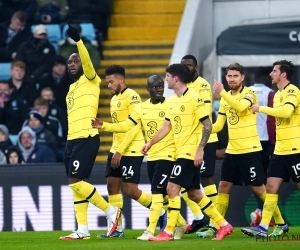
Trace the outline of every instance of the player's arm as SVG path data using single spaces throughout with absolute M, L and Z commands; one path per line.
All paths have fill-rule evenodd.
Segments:
M 102 128 L 104 131 L 111 132 L 116 132 L 121 133 L 126 132 L 130 130 L 138 124 L 138 123 L 129 117 L 128 119 L 122 122 L 118 123 L 113 123 L 103 122 Z
M 218 109 L 218 114 L 216 122 L 212 125 L 212 133 L 216 133 L 220 132 L 223 128 L 226 121 L 226 113 L 224 105 L 224 103 L 223 99 L 221 99 L 220 104 L 219 111 Z
M 251 106 L 253 105 L 252 100 L 254 99 L 250 98 L 244 98 L 240 100 L 238 100 L 234 99 L 232 95 L 224 90 L 223 89 L 220 93 L 221 97 L 223 97 L 226 102 L 234 109 L 237 111 L 241 112 L 245 110 Z
M 79 31 L 75 28 L 69 23 L 68 22 L 69 29 L 68 27 L 67 33 L 76 43 L 81 61 L 83 69 L 83 71 L 86 77 L 90 80 L 92 80 L 96 78 L 96 72 L 93 66 L 88 52 L 80 37 Z
M 212 126 L 212 133 L 216 133 L 220 132 L 223 128 L 226 121 L 226 114 L 219 111 L 218 116 L 216 121 Z
M 148 150 L 152 147 L 151 146 L 158 142 L 168 135 L 169 132 L 171 131 L 172 127 L 170 120 L 167 117 L 163 125 L 158 131 L 153 138 L 144 145 L 141 151 L 144 155 L 146 155 Z
M 274 117 L 283 118 L 289 118 L 292 114 L 295 109 L 296 108 L 294 104 L 289 102 L 286 102 L 282 108 L 273 108 L 264 106 L 260 106 L 258 110 L 258 111 Z
M 141 128 L 141 124 L 139 123 L 127 132 L 125 137 L 121 144 L 119 146 L 117 150 L 120 154 L 123 154 L 124 152 L 132 142 L 138 133 L 140 132 Z

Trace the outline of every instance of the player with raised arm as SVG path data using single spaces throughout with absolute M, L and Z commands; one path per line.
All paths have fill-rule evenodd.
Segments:
M 90 234 L 88 229 L 87 214 L 88 206 L 90 202 L 101 210 L 106 214 L 109 221 L 109 227 L 107 233 L 108 236 L 112 235 L 116 229 L 118 224 L 118 219 L 121 213 L 120 209 L 109 204 L 105 200 L 97 191 L 95 187 L 86 181 L 90 176 L 100 144 L 98 130 L 91 127 L 90 120 L 97 115 L 98 106 L 100 91 L 100 84 L 101 80 L 96 73 L 93 66 L 88 53 L 80 37 L 79 33 L 73 26 L 69 24 L 68 34 L 76 43 L 79 53 L 71 54 L 68 60 L 68 71 L 70 75 L 74 80 L 74 83 L 70 85 L 69 91 L 66 97 L 68 116 L 68 135 L 65 150 L 65 155 L 64 162 L 69 183 L 69 187 L 72 189 L 74 197 L 74 207 L 78 229 L 69 235 L 60 237 L 60 240 L 75 240 L 90 239 Z

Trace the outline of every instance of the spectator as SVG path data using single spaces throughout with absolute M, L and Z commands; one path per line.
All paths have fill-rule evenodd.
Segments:
M 67 120 L 67 113 L 66 111 L 61 109 L 56 103 L 54 96 L 54 94 L 51 88 L 44 88 L 41 92 L 41 97 L 49 101 L 48 102 L 49 106 L 48 115 L 52 116 L 58 119 L 61 123 L 63 133 L 63 137 L 65 141 L 67 138 L 68 127 Z
M 30 26 L 36 11 L 36 0 L 1 0 L 0 17 L 0 22 L 4 22 L 9 20 L 13 15 L 16 11 L 20 11 L 21 10 L 25 12 Z
M 0 151 L 6 154 L 10 148 L 14 147 L 14 146 L 9 137 L 9 131 L 7 127 L 5 125 L 1 124 L 0 125 Z
M 4 165 L 7 164 L 6 158 L 5 154 L 1 151 L 0 152 L 0 165 Z
M 26 21 L 26 13 L 23 11 L 17 11 L 17 13 L 16 11 L 9 22 L 7 22 L 3 23 L 0 27 L 0 62 L 10 62 L 15 58 L 18 47 L 20 46 L 22 42 L 27 40 L 33 35 L 28 27 L 25 27 Z
M 41 143 L 41 144 L 45 145 L 52 150 L 55 155 L 57 155 L 57 142 L 55 137 L 52 132 L 45 128 L 45 127 L 42 122 L 43 119 L 41 115 L 38 111 L 32 110 L 34 111 L 29 112 L 28 122 L 28 126 L 35 132 L 37 142 Z
M 25 126 L 19 133 L 18 144 L 17 142 L 17 147 L 20 151 L 23 157 L 25 163 L 39 163 L 56 162 L 55 156 L 51 150 L 48 147 L 37 142 L 35 134 L 30 127 Z
M 69 5 L 68 20 L 72 23 L 93 23 L 98 35 L 102 35 L 105 40 L 107 36 L 107 30 L 109 22 L 110 14 L 110 0 L 68 0 Z
M 73 24 L 73 27 L 77 29 L 79 31 L 81 39 L 83 42 L 89 54 L 93 65 L 96 71 L 99 69 L 100 65 L 100 55 L 96 43 L 87 39 L 88 38 L 83 37 L 81 32 L 82 30 L 80 25 L 78 24 Z M 59 48 L 57 52 L 57 54 L 61 55 L 66 59 L 64 60 L 68 61 L 69 56 L 74 53 L 78 53 L 76 42 L 72 39 L 66 34 L 66 40 L 63 40 L 59 42 Z
M 12 86 L 10 86 L 8 81 L 2 80 L 0 80 L 0 124 L 5 124 L 11 135 L 17 135 L 21 129 L 22 127 L 23 122 L 26 118 L 28 114 L 28 107 L 26 101 L 20 96 L 16 95 L 12 95 L 10 94 L 14 91 L 13 90 Z
M 51 72 L 51 67 L 55 54 L 55 50 L 47 38 L 47 30 L 44 25 L 40 24 L 35 27 L 33 33 L 33 37 L 21 44 L 17 51 L 17 54 L 14 61 L 22 60 L 26 65 L 26 72 L 25 79 L 27 78 L 34 83 L 38 83 L 41 76 L 45 73 Z
M 11 70 L 10 72 L 12 77 L 9 81 L 10 86 L 14 87 L 13 88 L 11 95 L 11 99 L 17 99 L 17 96 L 21 97 L 21 98 L 27 102 L 27 107 L 32 107 L 35 99 L 36 99 L 37 95 L 36 86 L 30 81 L 26 81 L 24 78 L 26 69 L 26 65 L 21 61 L 16 61 L 11 64 Z
M 22 155 L 17 149 L 17 148 L 14 147 L 14 148 L 9 149 L 7 153 L 6 154 L 6 160 L 7 164 L 14 165 L 20 164 L 24 163 Z
M 39 24 L 41 23 L 48 24 L 59 24 L 65 20 L 67 13 L 68 8 L 67 5 L 67 0 L 51 0 L 53 1 L 45 0 L 36 0 L 37 4 L 37 11 L 35 15 L 35 22 Z
M 56 55 L 54 59 L 54 63 L 52 68 L 52 72 L 43 75 L 40 80 L 39 85 L 39 91 L 47 87 L 50 87 L 53 91 L 56 104 L 62 109 L 66 112 L 67 111 L 66 102 L 66 96 L 69 90 L 69 87 L 73 82 L 69 75 L 67 71 L 66 61 L 64 57 L 61 55 Z
M 60 149 L 63 145 L 63 138 L 62 127 L 60 121 L 56 118 L 52 116 L 48 115 L 49 105 L 47 100 L 41 97 L 39 97 L 35 100 L 33 110 L 39 111 L 42 117 L 42 121 L 45 127 L 46 128 L 52 132 L 56 138 L 57 141 Z M 23 127 L 28 126 L 28 119 L 24 121 Z

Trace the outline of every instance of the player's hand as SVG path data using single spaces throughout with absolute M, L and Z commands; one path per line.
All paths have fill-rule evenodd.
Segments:
M 142 147 L 141 152 L 142 154 L 147 155 L 148 150 L 151 148 L 151 144 L 149 142 L 147 143 Z
M 94 128 L 101 129 L 103 124 L 103 121 L 99 120 L 101 119 L 95 118 L 91 120 L 91 126 Z
M 67 31 L 68 36 L 74 40 L 76 42 L 78 42 L 80 40 L 80 36 L 79 31 L 75 28 L 68 22 L 68 25 L 69 27 Z
M 201 166 L 201 165 L 203 161 L 204 152 L 202 147 L 198 147 L 198 150 L 197 148 L 196 154 L 194 160 L 194 166 L 197 167 Z
M 116 167 L 117 169 L 120 165 L 120 161 L 122 157 L 122 156 L 123 155 L 118 152 L 114 153 L 114 154 L 111 160 L 111 167 L 115 169 Z
M 214 83 L 213 88 L 217 93 L 220 93 L 224 88 L 223 84 L 220 82 L 214 79 Z
M 253 113 L 259 112 L 260 105 L 256 104 L 254 105 L 251 107 L 250 107 Z

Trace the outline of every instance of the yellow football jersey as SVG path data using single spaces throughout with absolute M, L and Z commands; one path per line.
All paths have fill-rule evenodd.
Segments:
M 209 114 L 210 121 L 212 122 L 212 92 L 210 84 L 203 78 L 199 76 L 198 76 L 195 81 L 191 82 L 187 84 L 188 88 L 193 90 L 197 92 L 200 96 L 202 100 L 205 104 L 206 109 Z M 219 141 L 216 133 L 211 133 L 211 134 L 207 143 Z
M 77 81 L 70 85 L 69 91 L 66 97 L 67 108 L 68 118 L 68 134 L 67 139 L 71 140 L 79 138 L 86 138 L 90 136 L 94 136 L 98 134 L 98 129 L 92 128 L 91 123 L 91 119 L 93 119 L 97 116 L 99 99 L 100 91 L 100 87 L 101 79 L 96 73 L 93 66 L 88 53 L 86 49 L 81 40 L 77 44 L 78 49 L 79 53 L 82 63 L 84 73 Z
M 208 113 L 204 103 L 196 92 L 187 88 L 187 89 L 180 98 L 175 94 L 169 98 L 170 106 L 169 112 L 166 115 L 166 119 L 170 121 L 171 123 L 174 134 L 176 153 L 176 158 L 183 158 L 187 159 L 194 160 L 197 149 L 201 140 L 202 128 L 201 121 L 209 117 L 209 113 Z
M 294 107 L 294 110 L 291 116 L 287 118 L 276 117 L 276 140 L 274 154 L 280 155 L 284 155 L 300 153 L 300 91 L 296 86 L 292 84 L 288 84 L 283 90 L 277 91 L 274 97 L 273 108 L 276 109 L 282 108 L 285 105 L 290 105 Z M 263 111 L 268 110 L 264 107 L 260 107 L 260 111 L 268 114 L 270 113 Z
M 133 90 L 129 88 L 125 88 L 122 92 L 112 97 L 110 105 L 111 118 L 113 123 L 119 123 L 126 120 L 132 112 L 134 108 L 137 104 L 141 103 L 141 99 L 139 95 Z M 129 138 L 133 140 L 130 145 L 126 148 L 122 155 L 127 156 L 142 156 L 141 149 L 145 142 L 144 137 L 142 133 L 141 128 L 134 138 Z M 113 135 L 113 143 L 110 152 L 115 153 L 125 138 L 127 133 L 131 132 L 129 131 L 125 133 L 119 133 L 115 132 Z
M 220 93 L 222 97 L 220 103 L 219 115 L 216 122 L 213 126 L 213 131 L 217 127 L 222 128 L 227 117 L 228 130 L 229 136 L 229 140 L 226 152 L 232 154 L 240 154 L 254 152 L 262 150 L 261 144 L 259 138 L 257 131 L 256 124 L 256 113 L 255 115 L 249 107 L 253 105 L 258 103 L 256 92 L 252 89 L 247 87 L 243 87 L 241 91 L 236 95 L 232 96 L 230 90 L 229 92 L 223 91 Z M 247 108 L 242 111 L 238 111 L 241 105 L 241 101 L 246 101 Z M 220 127 L 220 122 L 222 124 Z

